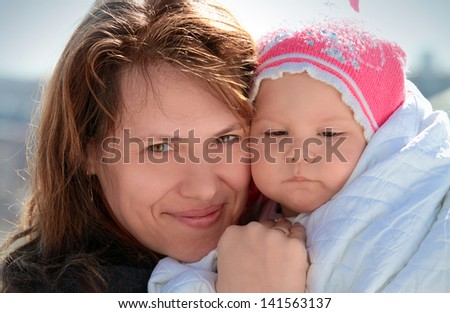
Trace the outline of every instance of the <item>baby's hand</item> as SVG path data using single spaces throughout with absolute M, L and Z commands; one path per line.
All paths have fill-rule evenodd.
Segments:
M 284 232 L 288 237 L 295 238 L 301 241 L 306 245 L 306 232 L 304 227 L 299 223 L 298 222 L 293 224 L 288 220 L 284 218 L 279 218 L 281 219 L 273 220 L 266 220 L 261 222 L 261 224 L 265 225 L 266 227 Z
M 305 232 L 303 227 L 296 223 L 292 225 L 288 220 L 282 219 L 278 221 L 269 221 L 263 223 L 253 222 L 243 226 L 234 225 L 227 228 L 220 240 L 218 246 L 218 279 L 216 283 L 217 292 L 305 292 L 306 273 L 309 266 L 305 244 Z

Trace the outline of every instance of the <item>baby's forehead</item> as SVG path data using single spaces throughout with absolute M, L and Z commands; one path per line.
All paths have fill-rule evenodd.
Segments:
M 339 114 L 339 111 L 323 110 L 313 110 L 304 115 L 300 110 L 298 112 L 290 111 L 279 112 L 276 114 L 263 110 L 257 111 L 252 121 L 252 125 L 258 124 L 259 125 L 267 125 L 272 124 L 287 125 L 291 124 L 296 125 L 338 125 L 351 123 L 354 124 L 358 124 L 354 117 L 353 113 L 349 107 L 346 106 L 341 110 L 345 110 L 347 114 Z
M 303 119 L 305 118 L 317 120 L 335 120 L 344 119 L 350 116 L 350 117 L 354 118 L 354 113 L 350 106 L 341 100 L 339 99 L 310 99 L 306 98 L 300 100 L 301 96 L 295 95 L 279 98 L 273 95 L 267 97 L 262 97 L 254 102 L 255 110 L 254 119 L 258 119 L 262 118 L 267 119 L 282 119 L 288 117 L 294 119 Z

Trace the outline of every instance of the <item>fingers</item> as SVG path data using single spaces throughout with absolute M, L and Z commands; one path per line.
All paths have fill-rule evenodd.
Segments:
M 296 224 L 292 225 L 288 220 L 283 219 L 275 221 L 265 222 L 263 224 L 253 222 L 243 226 L 229 226 L 224 233 L 219 241 L 218 248 L 218 277 L 216 283 L 216 289 L 220 292 L 303 292 L 305 288 L 306 275 L 309 265 L 305 243 L 300 239 L 303 235 L 303 226 Z
M 300 240 L 301 241 L 306 242 L 306 231 L 303 225 L 297 222 L 293 224 L 287 219 L 283 217 L 276 220 L 266 220 L 261 222 L 261 224 L 269 228 L 277 231 L 282 233 L 288 237 Z
M 288 220 L 282 217 L 276 220 L 265 221 L 264 225 L 275 230 L 283 232 L 288 237 L 297 239 L 301 241 L 306 242 L 306 232 L 305 228 L 301 224 L 297 222 L 293 224 Z
M 280 231 L 286 235 L 287 237 L 290 233 L 290 230 L 292 223 L 288 220 L 284 218 L 281 218 L 276 220 L 271 228 L 272 229 L 279 231 Z
M 304 227 L 304 226 L 297 222 L 290 227 L 290 233 L 288 236 L 292 238 L 295 238 L 301 241 L 306 242 L 306 231 Z
M 290 228 L 292 224 L 289 220 L 283 217 L 280 218 L 274 221 L 274 227 Z
M 267 227 L 268 228 L 270 228 L 274 226 L 275 225 L 275 221 L 273 220 L 262 220 L 264 221 L 260 221 L 259 223 Z

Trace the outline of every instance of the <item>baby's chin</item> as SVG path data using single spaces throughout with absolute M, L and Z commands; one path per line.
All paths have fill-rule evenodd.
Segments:
M 282 208 L 282 215 L 287 218 L 291 217 L 295 217 L 300 214 L 306 214 L 314 212 L 317 208 L 321 206 L 321 204 L 309 204 L 295 205 L 295 206 L 287 204 L 280 203 Z

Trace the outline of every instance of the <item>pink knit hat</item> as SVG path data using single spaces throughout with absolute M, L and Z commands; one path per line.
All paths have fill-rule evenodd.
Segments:
M 342 100 L 353 110 L 356 121 L 363 126 L 365 138 L 368 142 L 376 131 L 405 100 L 405 73 L 406 57 L 404 52 L 397 44 L 384 40 L 369 32 L 362 29 L 358 23 L 348 20 L 334 20 L 314 24 L 298 30 L 279 29 L 263 37 L 258 43 L 259 53 L 259 65 L 256 71 L 253 87 L 250 94 L 250 100 L 254 100 L 258 91 L 261 81 L 268 78 L 273 79 L 281 78 L 284 72 L 292 74 L 306 72 L 312 77 L 333 86 L 342 94 Z

